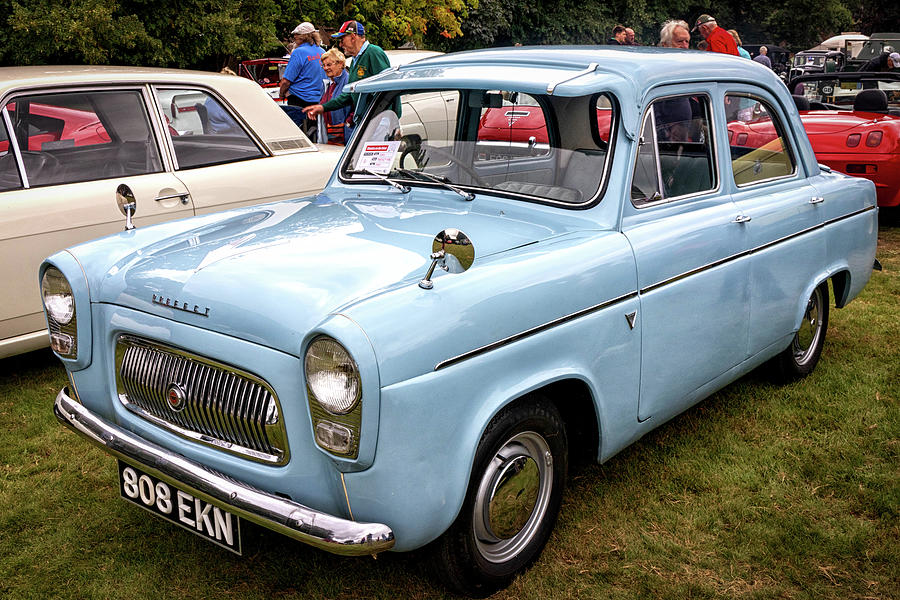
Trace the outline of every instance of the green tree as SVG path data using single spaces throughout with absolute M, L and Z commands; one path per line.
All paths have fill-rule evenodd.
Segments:
M 58 64 L 74 63 L 99 64 L 115 63 L 122 64 L 154 64 L 162 48 L 161 42 L 148 34 L 140 20 L 133 15 L 118 15 L 116 0 L 76 0 L 66 5 L 61 5 L 51 0 L 31 0 L 24 2 L 12 2 L 3 7 L 8 25 L 5 29 L 0 59 L 6 65 L 53 63 Z
M 776 7 L 772 7 L 771 13 L 765 22 L 766 28 L 772 35 L 772 40 L 787 40 L 794 50 L 802 50 L 816 45 L 821 41 L 852 27 L 852 16 L 850 11 L 842 0 L 787 0 Z

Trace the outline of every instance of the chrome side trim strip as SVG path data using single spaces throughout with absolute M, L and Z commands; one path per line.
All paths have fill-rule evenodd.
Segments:
M 875 209 L 874 206 L 855 211 L 846 215 L 841 216 L 772 241 L 755 248 L 731 255 L 689 271 L 679 274 L 641 289 L 639 293 L 643 294 L 688 277 L 724 264 L 762 251 L 782 243 L 841 221 Z
M 632 292 L 591 307 L 584 309 L 503 339 L 451 358 L 437 364 L 433 370 L 436 371 L 476 356 L 499 348 L 572 320 L 608 307 L 612 305 L 659 288 L 685 278 L 732 261 L 764 250 L 789 240 L 838 222 L 875 209 L 874 205 L 830 220 L 752 249 L 738 253 L 643 288 L 638 292 Z
M 564 316 L 549 322 L 462 354 L 438 363 L 433 370 L 436 371 L 473 357 L 499 348 L 539 333 L 567 322 L 584 316 L 637 296 L 637 292 L 631 292 L 618 297 Z
M 355 522 L 317 511 L 291 500 L 261 491 L 144 439 L 95 415 L 69 396 L 68 388 L 64 388 L 58 393 L 54 406 L 54 413 L 60 422 L 110 454 L 160 479 L 197 497 L 259 525 L 320 549 L 346 556 L 373 554 L 390 549 L 395 543 L 393 531 L 384 524 Z

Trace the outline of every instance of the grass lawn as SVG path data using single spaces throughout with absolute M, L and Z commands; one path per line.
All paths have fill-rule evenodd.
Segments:
M 639 441 L 605 464 L 585 467 L 572 473 L 557 528 L 537 565 L 495 597 L 504 599 L 585 598 L 900 598 L 900 231 L 897 226 L 881 228 L 878 255 L 885 271 L 875 273 L 862 295 L 845 309 L 832 311 L 825 349 L 816 371 L 806 380 L 785 386 L 772 385 L 762 374 L 752 373 Z M 242 598 L 350 599 L 355 598 L 447 598 L 418 555 L 386 553 L 377 558 L 339 558 L 258 529 L 249 530 L 244 557 L 236 557 L 118 498 L 115 460 L 57 424 L 50 407 L 66 376 L 48 350 L 0 361 L 0 598 Z

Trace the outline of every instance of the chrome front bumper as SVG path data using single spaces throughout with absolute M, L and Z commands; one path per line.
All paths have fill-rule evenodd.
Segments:
M 178 488 L 254 523 L 315 547 L 340 555 L 360 555 L 373 554 L 390 549 L 394 544 L 394 535 L 388 525 L 350 521 L 317 511 L 287 499 L 257 490 L 248 485 L 216 472 L 201 464 L 140 438 L 134 434 L 96 416 L 69 395 L 68 388 L 63 388 L 57 396 L 53 411 L 60 422 L 120 459 Z

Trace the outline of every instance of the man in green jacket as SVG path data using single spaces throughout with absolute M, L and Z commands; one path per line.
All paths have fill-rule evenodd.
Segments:
M 349 70 L 349 78 L 344 90 L 348 90 L 353 83 L 379 73 L 391 67 L 389 61 L 383 49 L 378 46 L 369 43 L 366 39 L 364 26 L 360 23 L 352 20 L 344 22 L 339 31 L 330 37 L 337 39 L 340 46 L 346 56 L 353 57 Z M 360 115 L 356 115 L 356 109 L 360 94 L 345 91 L 323 104 L 318 104 L 306 107 L 302 110 L 310 118 L 314 119 L 322 112 L 334 110 L 349 106 L 353 107 L 353 125 Z M 349 140 L 354 126 L 349 126 L 345 138 Z

